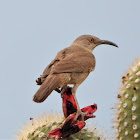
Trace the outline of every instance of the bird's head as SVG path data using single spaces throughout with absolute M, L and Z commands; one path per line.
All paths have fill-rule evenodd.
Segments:
M 104 40 L 102 40 L 94 36 L 90 35 L 82 35 L 78 37 L 74 42 L 75 43 L 86 48 L 87 49 L 91 51 L 93 51 L 96 46 L 103 44 L 112 45 L 116 47 L 118 47 L 116 44 L 110 41 Z

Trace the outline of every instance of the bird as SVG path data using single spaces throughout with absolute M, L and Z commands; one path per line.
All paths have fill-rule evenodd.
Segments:
M 71 84 L 73 85 L 72 89 L 72 93 L 75 97 L 76 92 L 78 88 L 88 76 L 90 72 L 94 71 L 96 62 L 95 57 L 92 53 L 95 48 L 100 45 L 104 44 L 111 45 L 117 47 L 118 47 L 116 44 L 110 41 L 106 40 L 102 40 L 95 36 L 89 35 L 82 35 L 77 38 L 74 41 L 69 47 L 65 48 L 59 52 L 58 52 L 56 56 L 52 61 L 46 68 L 41 76 L 36 81 L 38 86 L 39 84 L 40 86 L 40 87 L 33 97 L 33 101 L 37 103 L 41 103 L 42 102 L 51 94 L 53 90 L 60 91 L 59 89 L 65 89 L 67 85 Z

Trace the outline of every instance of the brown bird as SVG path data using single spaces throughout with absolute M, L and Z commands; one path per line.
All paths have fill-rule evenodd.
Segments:
M 65 88 L 64 87 L 69 84 L 73 84 L 72 92 L 75 97 L 75 95 L 76 91 L 80 84 L 86 79 L 89 74 L 89 73 L 93 71 L 95 67 L 95 58 L 92 52 L 95 48 L 97 46 L 103 44 L 114 45 L 112 46 L 118 47 L 115 43 L 108 41 L 104 40 L 100 40 L 100 39 L 94 36 L 90 35 L 84 35 L 80 36 L 73 42 L 71 46 L 60 51 L 55 58 L 46 68 L 43 73 L 41 77 L 36 81 L 38 85 L 42 85 L 41 86 L 34 96 L 33 100 L 38 103 L 40 103 L 44 101 L 51 93 L 53 90 L 60 91 L 57 89 L 61 88 Z

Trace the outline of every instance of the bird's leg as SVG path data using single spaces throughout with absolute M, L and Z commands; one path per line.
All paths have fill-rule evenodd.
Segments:
M 75 122 L 77 120 L 80 115 L 83 122 L 84 120 L 84 116 L 88 113 L 86 112 L 82 112 L 79 106 L 76 96 L 75 96 L 77 88 L 79 87 L 79 84 L 75 84 L 73 88 L 72 89 L 72 94 L 74 98 L 77 105 L 77 112 L 75 117 L 74 120 Z
M 75 94 L 73 94 L 73 96 L 77 105 L 77 112 L 75 117 L 74 120 L 75 122 L 77 120 L 79 116 L 81 116 L 81 120 L 84 121 L 84 116 L 88 113 L 86 112 L 82 112 L 80 108 L 77 100 Z

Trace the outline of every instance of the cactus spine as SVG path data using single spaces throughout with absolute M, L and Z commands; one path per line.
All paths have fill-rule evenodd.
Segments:
M 33 123 L 29 122 L 27 125 L 23 126 L 21 131 L 20 129 L 15 137 L 16 140 L 46 140 L 46 138 L 49 132 L 52 130 L 61 126 L 64 120 L 64 119 L 61 114 L 62 113 L 56 113 L 55 115 L 52 113 L 47 115 L 43 114 L 40 118 L 38 116 L 36 120 L 33 120 Z M 79 132 L 67 138 L 67 140 L 82 140 L 80 139 L 87 140 L 108 140 L 102 130 L 97 129 L 95 125 L 93 125 L 93 126 L 89 128 L 85 128 L 83 129 Z M 52 140 L 55 138 L 47 138 Z
M 119 100 L 117 118 L 117 126 L 118 130 L 117 139 L 120 140 L 140 140 L 140 59 L 138 60 L 137 60 L 135 64 L 129 69 L 127 74 L 126 75 L 122 77 L 122 81 L 123 85 L 121 89 L 121 93 L 118 96 Z

